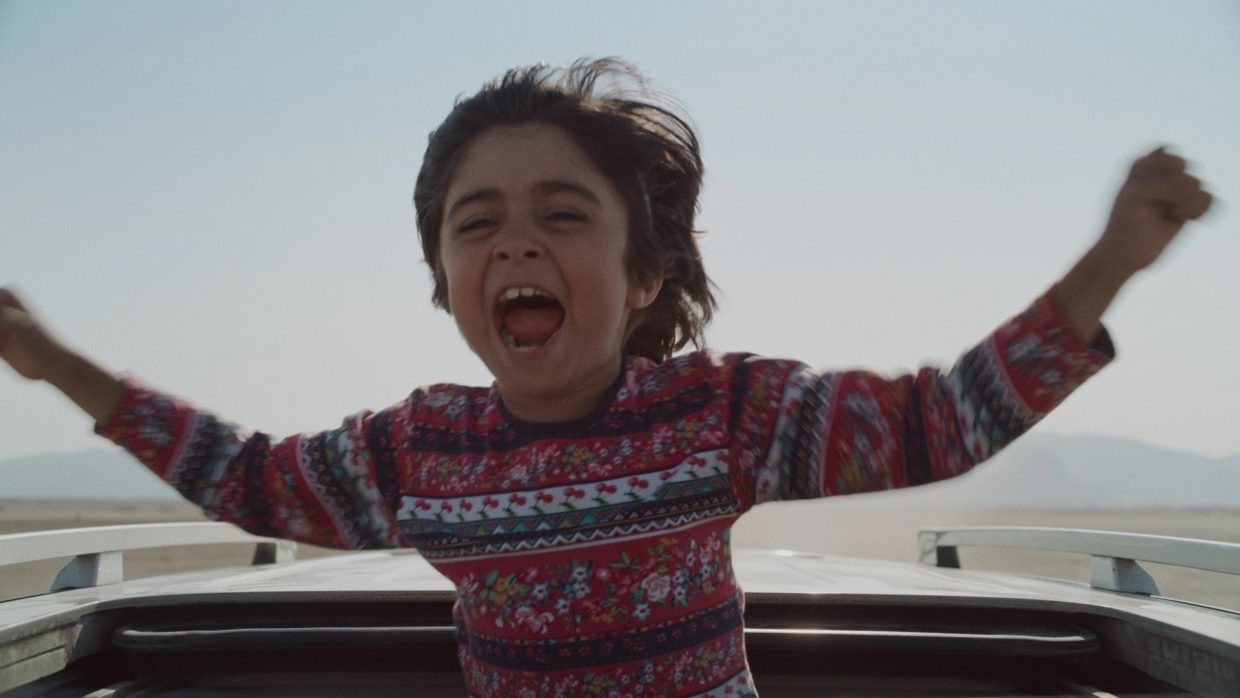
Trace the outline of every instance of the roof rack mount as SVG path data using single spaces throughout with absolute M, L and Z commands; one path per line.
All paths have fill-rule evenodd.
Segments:
M 1097 589 L 1155 596 L 1160 594 L 1157 584 L 1139 562 L 1148 562 L 1236 575 L 1240 575 L 1240 544 L 1161 536 L 1078 529 L 1026 527 L 961 527 L 924 529 L 919 534 L 920 563 L 943 568 L 960 568 L 958 547 L 1003 547 L 1086 554 L 1090 556 L 1090 586 Z
M 294 561 L 296 544 L 290 541 L 252 535 L 230 524 L 217 522 L 174 523 L 118 525 L 0 535 L 0 567 L 71 556 L 70 561 L 59 571 L 50 588 L 52 592 L 121 582 L 123 578 L 123 554 L 127 551 L 193 545 L 244 543 L 257 544 L 251 564 L 280 564 Z

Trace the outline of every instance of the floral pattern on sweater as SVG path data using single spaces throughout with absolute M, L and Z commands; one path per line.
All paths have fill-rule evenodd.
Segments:
M 1091 348 L 1076 338 L 1047 294 L 969 351 L 946 373 L 929 368 L 894 379 L 863 371 L 817 372 L 796 361 L 699 351 L 658 363 L 629 357 L 595 414 L 562 424 L 525 424 L 506 413 L 497 389 L 440 385 L 419 389 L 390 409 L 351 416 L 338 429 L 275 440 L 263 433 L 247 433 L 185 403 L 131 382 L 115 415 L 99 428 L 211 515 L 255 532 L 343 548 L 415 547 L 456 585 L 459 656 L 470 692 L 478 696 L 738 696 L 755 694 L 743 651 L 743 599 L 731 566 L 728 532 L 739 516 L 758 503 L 912 486 L 961 474 L 1028 429 L 1110 359 L 1111 349 L 1105 331 Z

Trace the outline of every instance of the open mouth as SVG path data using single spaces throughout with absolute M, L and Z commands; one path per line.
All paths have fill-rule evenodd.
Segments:
M 557 299 L 542 290 L 532 287 L 510 287 L 499 294 L 496 303 L 496 316 L 501 338 L 508 347 L 520 351 L 530 351 L 544 346 L 562 325 L 565 315 L 563 306 Z

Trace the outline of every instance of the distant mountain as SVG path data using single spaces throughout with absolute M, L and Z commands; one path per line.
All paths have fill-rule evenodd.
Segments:
M 1150 445 L 1133 440 L 1089 434 L 1064 434 L 1033 432 L 1022 437 L 997 456 L 961 478 L 936 486 L 938 496 L 953 502 L 966 501 L 980 505 L 1091 508 L 1163 507 L 1168 508 L 1240 508 L 1240 454 L 1219 459 Z
M 1132 440 L 1088 434 L 1071 435 L 1036 432 L 1026 435 L 987 464 L 956 480 L 926 488 L 916 496 L 931 501 L 982 506 L 1011 506 L 1089 508 L 1162 507 L 1177 508 L 1240 508 L 1240 454 L 1220 459 L 1148 445 Z M 179 495 L 120 449 L 94 449 L 75 453 L 38 455 L 0 460 L 0 499 L 176 500 Z

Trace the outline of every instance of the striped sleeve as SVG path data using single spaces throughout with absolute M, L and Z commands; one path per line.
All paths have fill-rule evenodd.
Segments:
M 401 546 L 400 534 L 394 519 L 395 485 L 391 480 L 391 410 L 377 413 L 364 412 L 346 419 L 338 429 L 274 440 L 262 432 L 250 434 L 180 400 L 126 379 L 123 401 L 107 422 L 96 426 L 96 432 L 120 445 L 213 519 L 231 522 L 252 533 L 280 537 L 336 548 L 373 548 Z
M 734 485 L 744 507 L 772 500 L 799 499 L 906 487 L 950 478 L 963 473 L 994 454 L 1035 424 L 1115 356 L 1110 337 L 1104 329 L 1088 346 L 1070 328 L 1048 292 L 966 353 L 946 372 L 931 368 L 892 378 L 865 371 L 817 372 L 802 364 L 749 357 L 738 365 L 733 395 L 736 448 L 741 451 Z

